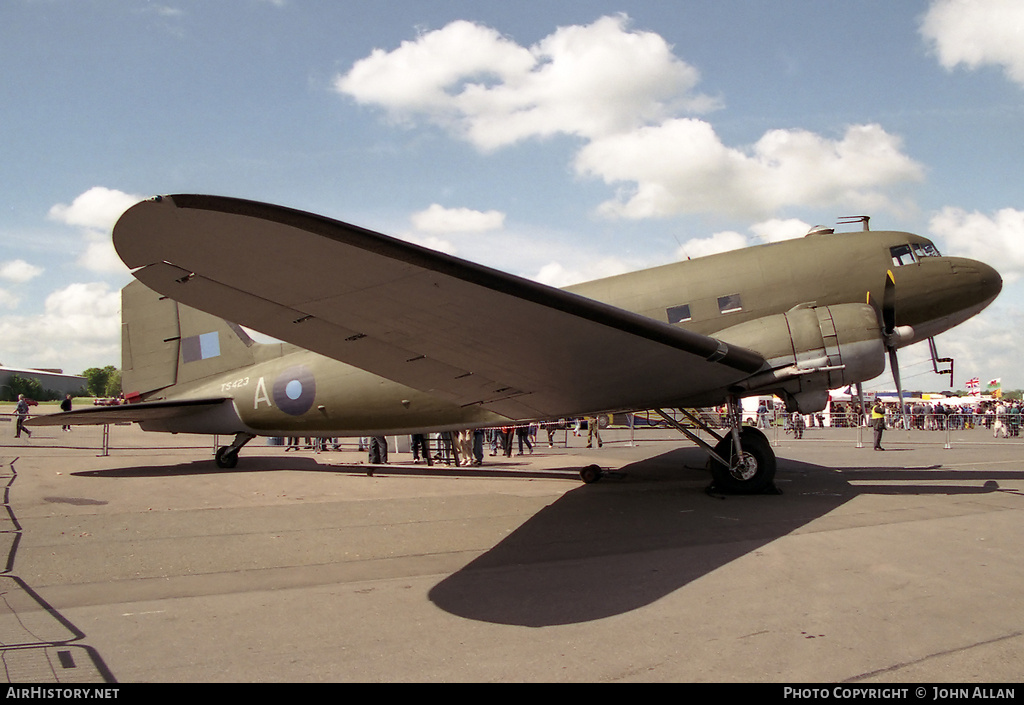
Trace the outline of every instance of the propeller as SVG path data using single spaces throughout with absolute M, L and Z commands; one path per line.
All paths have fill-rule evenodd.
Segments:
M 914 332 L 911 326 L 896 326 L 895 306 L 896 300 L 896 285 L 892 270 L 888 270 L 883 293 L 882 308 L 883 338 L 889 357 L 890 368 L 897 390 L 900 419 L 904 419 L 903 391 L 900 378 L 897 349 L 902 341 L 912 339 Z

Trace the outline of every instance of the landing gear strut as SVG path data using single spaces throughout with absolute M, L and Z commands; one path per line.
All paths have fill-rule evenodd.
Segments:
M 713 480 L 711 489 L 718 492 L 738 494 L 778 493 L 773 482 L 776 469 L 776 458 L 768 440 L 761 431 L 753 427 L 742 425 L 742 411 L 738 398 L 730 397 L 728 401 L 726 423 L 730 430 L 723 436 L 711 428 L 697 416 L 683 409 L 678 410 L 697 427 L 705 431 L 718 440 L 717 444 L 712 446 L 695 433 L 662 410 L 656 410 L 667 422 L 705 450 L 709 456 L 709 467 Z
M 218 448 L 215 454 L 215 462 L 219 468 L 228 469 L 234 468 L 237 464 L 239 451 L 243 446 L 255 437 L 254 435 L 245 433 L 237 433 L 231 445 Z

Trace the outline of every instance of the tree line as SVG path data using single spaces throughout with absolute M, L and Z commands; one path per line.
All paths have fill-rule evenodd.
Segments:
M 113 366 L 107 366 L 103 368 L 90 368 L 81 373 L 86 379 L 86 385 L 77 393 L 73 392 L 72 396 L 114 397 L 121 393 L 121 372 Z M 50 401 L 64 398 L 64 393 L 44 388 L 39 380 L 18 375 L 12 375 L 6 384 L 0 387 L 0 400 L 7 401 L 16 401 L 21 393 L 27 398 L 39 401 Z

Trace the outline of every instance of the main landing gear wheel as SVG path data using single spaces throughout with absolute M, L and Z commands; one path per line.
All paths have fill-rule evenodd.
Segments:
M 216 452 L 215 457 L 215 461 L 218 467 L 224 469 L 233 469 L 237 464 L 239 456 L 238 451 L 233 449 L 228 446 L 221 446 Z
M 741 454 L 736 456 L 731 433 L 718 443 L 715 448 L 716 454 L 729 462 L 728 468 L 713 458 L 708 461 L 713 479 L 713 488 L 718 491 L 735 494 L 777 493 L 773 482 L 776 470 L 776 458 L 766 437 L 758 429 L 751 427 L 743 427 L 740 431 Z

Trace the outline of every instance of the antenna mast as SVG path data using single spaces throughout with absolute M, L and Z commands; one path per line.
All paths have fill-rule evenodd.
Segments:
M 870 216 L 864 215 L 858 216 L 842 216 L 837 222 L 842 225 L 849 224 L 858 223 L 858 222 L 862 223 L 862 227 L 863 231 L 868 231 L 870 230 L 869 226 Z

